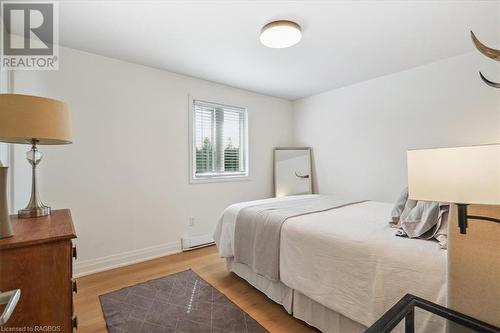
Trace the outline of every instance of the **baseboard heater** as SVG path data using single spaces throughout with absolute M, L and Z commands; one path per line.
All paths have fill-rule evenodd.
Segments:
M 188 251 L 208 246 L 215 244 L 213 238 L 212 234 L 207 234 L 207 235 L 184 237 L 181 238 L 182 251 Z

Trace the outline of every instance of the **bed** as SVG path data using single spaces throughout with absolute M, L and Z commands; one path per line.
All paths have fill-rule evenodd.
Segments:
M 437 242 L 393 236 L 395 231 L 387 224 L 393 204 L 370 201 L 356 201 L 338 205 L 334 208 L 288 218 L 281 226 L 279 243 L 279 279 L 275 279 L 255 269 L 254 265 L 243 263 L 235 259 L 236 226 L 240 213 L 250 207 L 258 207 L 275 204 L 292 207 L 304 200 L 319 200 L 324 196 L 314 195 L 300 195 L 245 202 L 229 206 L 221 215 L 214 236 L 220 256 L 226 258 L 228 269 L 243 278 L 274 301 L 280 304 L 292 315 L 327 333 L 361 333 L 403 296 L 410 293 L 440 304 L 444 304 L 446 295 L 446 251 L 441 249 Z M 417 332 L 442 332 L 446 329 L 443 321 L 422 313 L 418 313 Z

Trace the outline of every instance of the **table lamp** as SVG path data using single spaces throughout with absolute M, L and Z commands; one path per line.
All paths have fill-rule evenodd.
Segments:
M 407 152 L 409 198 L 417 200 L 455 203 L 458 208 L 457 213 L 460 233 L 465 234 L 468 223 L 468 219 L 483 220 L 500 223 L 500 220 L 492 217 L 467 215 L 467 204 L 500 205 L 500 144 L 482 145 L 448 148 L 425 149 L 411 150 Z
M 48 145 L 71 144 L 71 134 L 68 107 L 65 103 L 52 99 L 34 96 L 15 94 L 0 94 L 0 142 L 19 144 L 30 144 L 32 149 L 27 152 L 26 157 L 32 167 L 32 182 L 31 197 L 27 207 L 18 211 L 19 218 L 25 218 L 45 216 L 50 214 L 50 207 L 44 205 L 40 199 L 38 193 L 36 174 L 36 169 L 41 160 L 44 155 L 36 149 L 38 145 Z

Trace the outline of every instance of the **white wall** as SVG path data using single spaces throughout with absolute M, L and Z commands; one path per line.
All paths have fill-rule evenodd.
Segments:
M 288 146 L 291 142 L 292 115 L 290 102 L 205 81 L 61 47 L 59 71 L 20 71 L 15 74 L 15 92 L 55 98 L 67 102 L 71 112 L 75 143 L 67 146 L 42 146 L 45 156 L 40 168 L 41 195 L 45 202 L 55 208 L 72 208 L 77 233 L 80 258 L 76 268 L 87 271 L 149 255 L 160 254 L 179 249 L 179 241 L 182 234 L 198 235 L 212 233 L 217 219 L 223 208 L 232 203 L 272 196 L 272 154 L 274 146 Z M 250 180 L 246 181 L 202 184 L 189 184 L 188 114 L 188 95 L 248 108 L 249 132 Z M 24 160 L 24 153 L 29 147 L 16 148 L 17 181 L 16 204 L 19 208 L 27 202 L 29 186 L 23 179 L 29 179 L 29 166 Z M 194 229 L 188 226 L 189 216 L 197 219 Z
M 9 166 L 8 173 L 8 196 L 7 198 L 10 212 L 14 213 L 13 197 L 14 195 L 13 186 L 14 174 L 15 170 L 13 161 L 11 159 L 13 150 L 12 149 L 12 145 L 3 143 L 0 143 L 0 162 L 5 166 Z M 5 70 L 0 70 L 0 93 L 10 93 L 12 88 L 12 84 L 13 72 Z
M 8 82 L 8 72 L 4 70 L 0 70 L 0 93 L 4 93 L 8 92 L 7 88 Z M 3 165 L 7 165 L 7 153 L 8 145 L 3 143 L 0 143 L 0 161 Z
M 393 201 L 406 183 L 406 150 L 410 148 L 463 145 L 500 142 L 499 90 L 487 86 L 479 80 L 478 73 L 479 69 L 493 80 L 497 80 L 500 67 L 497 63 L 481 55 L 477 51 L 413 69 L 397 73 L 299 100 L 294 103 L 294 137 L 296 146 L 309 146 L 313 148 L 315 187 L 318 192 L 334 194 L 344 198 L 365 198 L 384 201 Z
M 8 165 L 7 158 L 7 145 L 2 143 L 0 143 L 0 163 L 5 166 L 6 165 Z

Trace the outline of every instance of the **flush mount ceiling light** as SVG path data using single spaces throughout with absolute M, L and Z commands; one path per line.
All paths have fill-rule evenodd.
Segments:
M 296 23 L 291 21 L 283 20 L 278 21 L 270 22 L 263 27 L 261 31 L 260 40 L 265 46 L 272 48 L 284 48 L 292 46 L 298 43 L 301 39 L 301 30 L 300 26 Z

